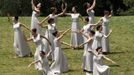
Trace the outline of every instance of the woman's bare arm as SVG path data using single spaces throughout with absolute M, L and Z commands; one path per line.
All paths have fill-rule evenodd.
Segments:
M 32 31 L 26 26 L 26 25 L 21 23 L 20 25 L 25 28 L 30 32 Z
M 57 16 L 59 16 L 63 15 L 66 11 L 67 7 L 67 3 L 65 3 L 65 7 L 60 14 L 57 14 Z M 63 7 L 62 6 L 62 8 L 63 8 Z
M 102 35 L 106 38 L 108 38 L 112 32 L 112 29 L 110 30 L 108 35 L 104 35 L 104 34 Z
M 81 47 L 87 43 L 88 43 L 93 39 L 89 38 L 88 39 L 88 40 L 80 45 L 79 47 Z
M 10 14 L 7 14 L 8 20 L 11 25 L 13 25 L 13 23 L 11 19 Z
M 107 60 L 108 61 L 112 62 L 114 64 L 118 64 L 112 60 L 104 55 L 103 54 L 103 58 Z
M 35 61 L 34 61 L 28 65 L 28 69 L 29 68 L 33 65 L 41 61 L 39 60 Z
M 96 0 L 94 0 L 92 6 L 91 7 L 87 9 L 87 13 L 88 12 L 94 9 L 96 4 Z
M 39 25 L 41 25 L 47 20 L 51 17 L 48 16 L 40 22 L 39 21 Z
M 59 40 L 70 30 L 72 29 L 70 28 L 68 29 L 59 36 L 57 40 Z
M 33 1 L 34 0 L 31 0 L 32 10 L 38 13 L 40 13 L 40 10 L 37 10 L 37 9 Z

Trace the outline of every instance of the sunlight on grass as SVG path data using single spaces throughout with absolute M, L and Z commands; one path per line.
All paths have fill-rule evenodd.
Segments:
M 112 17 L 110 21 L 110 26 L 113 30 L 113 32 L 111 36 L 110 35 L 110 39 L 111 53 L 107 56 L 109 57 L 115 61 L 121 66 L 119 67 L 115 66 L 110 63 L 106 61 L 105 61 L 110 67 L 111 65 L 111 74 L 109 75 L 134 75 L 134 66 L 133 68 L 134 60 L 134 49 L 134 26 L 134 16 L 125 16 L 120 17 Z M 6 17 L 1 17 L 0 20 L 0 26 L 1 24 L 0 31 L 0 75 L 38 75 L 38 74 L 34 68 L 34 66 L 32 66 L 29 70 L 27 67 L 30 62 L 32 62 L 33 58 L 34 57 L 28 58 L 20 58 L 14 59 L 13 38 L 13 32 L 12 25 L 9 24 Z M 61 75 L 84 75 L 83 71 L 81 67 L 81 59 L 83 54 L 83 50 L 76 50 L 68 49 L 67 46 L 63 45 L 62 47 L 65 55 L 67 56 L 70 70 L 68 73 L 64 73 Z M 64 17 L 66 18 L 61 17 L 60 19 L 59 17 L 58 26 L 59 30 L 64 30 L 70 27 L 71 25 L 71 18 L 69 17 Z M 30 26 L 31 18 L 27 17 L 20 17 L 20 22 L 21 22 L 28 25 L 29 28 Z M 69 43 L 70 37 L 70 33 L 68 33 L 62 40 Z M 33 42 L 29 42 L 29 44 L 33 53 L 34 53 L 35 49 L 35 46 Z M 29 37 L 29 32 L 25 30 L 24 31 L 26 36 Z M 81 27 L 85 24 L 81 23 Z M 40 20 L 44 19 L 41 16 Z M 98 20 L 99 18 L 97 17 L 96 19 Z

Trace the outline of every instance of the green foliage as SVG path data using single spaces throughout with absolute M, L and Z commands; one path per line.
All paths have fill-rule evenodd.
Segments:
M 120 15 L 125 15 L 123 16 L 128 15 L 130 15 L 128 16 L 133 15 L 134 15 L 134 7 L 131 8 L 124 12 L 125 11 L 120 12 Z
M 30 15 L 31 13 L 31 3 L 30 5 L 31 1 L 32 0 L 0 0 L 0 15 L 3 16 L 7 15 L 7 13 L 10 13 L 12 15 Z
M 125 5 L 129 7 L 134 6 L 134 0 L 123 0 Z
M 4 16 L 8 13 L 10 13 L 12 15 L 30 16 L 31 16 L 32 11 L 31 6 L 31 0 L 0 0 L 0 16 Z M 127 12 L 128 9 L 134 6 L 134 0 L 96 0 L 97 3 L 95 9 L 94 8 L 95 12 L 95 15 L 100 16 L 100 15 L 102 16 L 103 15 L 103 11 L 107 9 L 108 10 L 113 9 L 114 13 L 114 15 L 121 15 L 123 14 L 119 14 L 118 10 L 120 9 Z M 59 14 L 61 11 L 61 6 L 62 0 L 34 0 L 35 5 L 40 2 L 41 4 L 42 2 L 41 12 L 41 16 L 43 15 L 47 16 L 50 12 L 49 12 L 51 7 L 57 7 L 58 11 Z M 73 6 L 77 6 L 79 10 L 79 14 L 80 12 L 82 16 L 83 14 L 84 16 L 87 15 L 83 6 L 85 2 L 90 2 L 88 3 L 92 4 L 93 0 L 64 0 L 67 2 L 68 6 L 68 7 L 67 11 L 70 12 L 72 7 Z

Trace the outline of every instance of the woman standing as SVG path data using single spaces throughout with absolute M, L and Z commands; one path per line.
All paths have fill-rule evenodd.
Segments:
M 65 8 L 61 10 L 63 11 L 62 12 L 58 14 L 56 14 L 57 12 L 57 8 L 55 7 L 51 7 L 50 12 L 51 10 L 51 14 L 48 15 L 45 19 L 40 22 L 40 26 L 41 25 L 47 20 L 51 18 L 54 19 L 54 25 L 56 29 L 57 22 L 57 18 L 65 13 L 65 12 L 67 8 L 67 2 L 66 4 L 63 0 L 64 5 L 65 3 Z M 63 8 L 63 6 L 61 7 Z
M 109 19 L 112 15 L 112 11 L 111 13 L 108 11 L 104 11 L 104 18 L 103 16 L 100 20 L 102 23 L 102 28 L 103 28 L 102 32 L 104 35 L 108 35 L 109 31 Z M 104 53 L 108 53 L 109 51 L 109 39 L 108 38 L 104 38 L 103 36 L 102 41 L 102 49 Z
M 96 4 L 96 0 L 94 0 L 92 6 L 91 4 L 87 2 L 87 4 L 86 2 L 84 6 L 86 9 L 86 11 L 88 15 L 89 21 L 88 23 L 90 24 L 94 24 L 95 20 L 94 19 L 94 13 L 95 13 L 93 9 L 94 9 Z
M 102 25 L 98 25 L 100 26 L 97 26 L 96 30 L 97 30 L 95 34 L 94 41 L 93 42 L 92 49 L 95 50 L 99 47 L 102 47 L 102 38 L 108 38 L 110 35 L 112 31 L 111 29 L 109 33 L 108 34 L 108 35 L 103 34 L 102 31 L 103 30 Z
M 60 36 L 58 32 L 53 33 L 54 37 L 55 35 L 54 44 L 55 49 L 54 52 L 54 60 L 50 68 L 52 71 L 52 72 L 56 73 L 67 72 L 68 70 L 67 58 L 66 57 L 63 53 L 60 46 L 60 41 L 63 37 L 70 29 L 68 29 L 62 34 Z
M 32 37 L 28 39 L 28 41 L 32 41 L 32 39 L 34 43 L 35 41 L 36 47 L 37 45 L 36 50 L 34 56 L 35 61 L 39 60 L 39 55 L 40 51 L 44 51 L 46 54 L 51 53 L 51 47 L 49 48 L 50 50 L 48 53 L 45 49 L 47 48 L 45 48 L 45 44 L 43 43 L 43 39 L 46 39 L 48 42 L 50 46 L 51 44 L 47 38 L 37 33 L 37 29 L 32 29 Z M 37 70 L 40 69 L 41 65 L 40 66 L 37 62 L 35 65 L 35 67 Z
M 42 34 L 40 25 L 39 24 L 38 15 L 39 17 L 40 13 L 41 3 L 38 3 L 37 6 L 34 4 L 33 0 L 31 0 L 32 8 L 33 12 L 32 12 L 31 25 L 31 30 L 35 28 L 37 29 L 37 33 Z
M 52 54 L 51 52 L 52 56 L 51 56 L 53 60 L 54 58 L 54 39 L 53 32 L 54 34 L 57 30 L 54 24 L 54 19 L 50 18 L 48 21 L 47 30 L 47 37 L 51 44 Z
M 48 56 L 44 51 L 40 51 L 39 55 L 39 59 L 34 61 L 28 65 L 28 68 L 32 66 L 30 65 L 37 64 L 41 66 L 37 69 L 39 73 L 39 75 L 47 75 L 51 72 L 50 71 L 49 65 L 47 57 Z
M 89 34 L 92 29 L 90 28 L 97 26 L 99 22 L 95 24 L 89 24 L 88 21 L 89 23 L 89 18 L 87 17 L 86 16 L 85 21 L 86 25 L 84 25 L 81 31 L 81 33 L 87 36 L 89 36 Z M 89 39 L 87 37 L 83 36 L 84 43 L 85 42 Z M 84 44 L 84 50 L 87 50 L 88 48 L 87 44 Z
M 96 53 L 95 53 L 91 51 L 88 52 L 95 54 L 94 55 L 93 60 L 94 64 L 93 71 L 93 75 L 109 75 L 110 69 L 109 71 L 109 66 L 105 65 L 104 66 L 103 59 L 105 59 L 113 63 L 114 64 L 115 64 L 117 63 L 113 61 L 101 53 L 104 53 L 102 51 L 102 49 L 103 48 L 99 47 L 96 49 Z
M 18 19 L 18 16 L 12 18 L 13 23 L 11 21 L 11 19 L 8 14 L 8 18 L 10 22 L 12 25 L 13 24 L 14 34 L 14 44 L 13 44 L 15 49 L 16 57 L 22 57 L 27 56 L 31 56 L 32 54 L 29 47 L 27 43 L 24 35 L 22 31 L 21 27 L 23 27 L 29 30 L 27 27 L 19 22 L 18 21 L 19 17 Z
M 93 37 L 94 37 L 95 32 L 91 30 L 90 30 L 88 34 L 87 32 L 88 36 L 86 34 L 85 36 L 87 39 L 84 43 L 79 46 L 81 46 L 87 44 L 87 48 L 88 49 L 84 50 L 83 58 L 83 62 L 82 66 L 84 71 L 91 73 L 92 73 L 93 69 L 93 54 L 88 52 L 88 50 L 92 50 Z M 84 35 L 84 34 L 83 33 L 83 35 Z
M 78 32 L 77 34 L 76 31 L 80 31 L 79 18 L 81 18 L 83 20 L 82 16 L 77 12 L 77 7 L 75 6 L 73 7 L 72 8 L 72 12 L 74 13 L 65 13 L 66 15 L 70 15 L 72 19 L 72 23 L 71 30 L 72 31 L 71 34 L 71 39 L 70 43 L 73 49 L 78 48 L 79 45 L 83 43 L 83 41 L 82 34 L 81 36 Z

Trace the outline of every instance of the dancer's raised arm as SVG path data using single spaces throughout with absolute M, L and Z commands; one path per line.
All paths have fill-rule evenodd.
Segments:
M 113 10 L 111 10 L 109 17 L 110 18 L 111 18 L 113 14 Z
M 112 30 L 111 28 L 108 35 L 104 35 L 104 34 L 102 35 L 106 38 L 108 38 L 112 32 Z
M 28 65 L 28 69 L 29 68 L 33 65 L 39 62 L 42 62 L 39 60 L 35 60 L 37 61 L 34 61 Z
M 112 62 L 112 63 L 117 65 L 117 63 L 112 60 L 104 55 L 103 54 L 103 58 L 111 62 Z
M 21 23 L 20 25 L 25 28 L 29 31 L 31 32 L 31 31 L 26 25 Z
M 12 25 L 13 25 L 13 23 L 9 13 L 7 15 L 9 23 Z
M 38 13 L 40 13 L 40 10 L 38 10 L 33 1 L 34 0 L 31 0 L 32 10 Z M 40 5 L 42 4 L 40 3 L 39 3 Z
M 71 47 L 71 45 L 65 42 L 61 41 L 61 44 L 63 44 Z
M 88 12 L 94 9 L 96 4 L 96 0 L 94 0 L 92 5 L 90 5 L 92 6 L 88 8 L 87 11 Z
M 63 15 L 66 11 L 67 7 L 67 3 L 63 3 L 65 4 L 65 6 L 64 10 L 62 5 L 62 12 L 56 15 L 59 16 Z
M 59 40 L 70 30 L 72 29 L 70 28 L 68 29 L 59 36 L 57 40 Z
M 89 37 L 87 41 L 81 44 L 79 47 L 81 47 L 92 40 L 93 39 Z
M 51 17 L 49 16 L 48 16 L 40 22 L 39 21 L 39 25 L 41 25 Z

